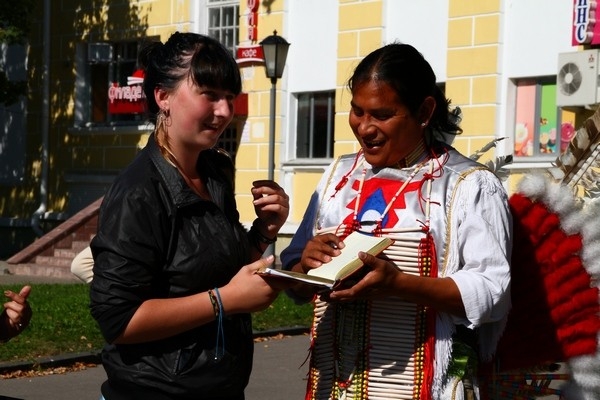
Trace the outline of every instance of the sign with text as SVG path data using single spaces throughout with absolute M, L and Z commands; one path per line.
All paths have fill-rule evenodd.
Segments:
M 574 0 L 573 9 L 572 45 L 595 44 L 600 43 L 600 23 L 596 23 L 597 2 L 592 0 Z
M 146 104 L 145 97 L 142 86 L 144 75 L 143 70 L 136 70 L 133 75 L 128 77 L 126 86 L 120 86 L 117 82 L 113 82 L 110 86 L 108 90 L 109 105 L 108 108 L 109 113 L 114 114 L 134 114 L 146 112 Z
M 261 45 L 254 45 L 250 46 L 241 46 L 237 48 L 236 53 L 236 60 L 238 64 L 248 63 L 255 62 L 264 62 L 264 55 L 263 50 Z
M 259 4 L 259 0 L 247 0 L 247 5 L 248 11 L 247 20 L 248 30 L 247 39 L 253 43 L 257 41 L 258 11 Z

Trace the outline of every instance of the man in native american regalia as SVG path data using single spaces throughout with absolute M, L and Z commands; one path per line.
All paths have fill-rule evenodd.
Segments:
M 301 283 L 287 291 L 297 301 L 314 301 L 315 310 L 310 343 L 311 356 L 306 399 L 419 399 L 426 400 L 479 398 L 477 359 L 491 359 L 505 324 L 510 307 L 510 261 L 512 241 L 512 224 L 507 195 L 498 177 L 486 167 L 460 154 L 447 143 L 459 132 L 459 109 L 449 110 L 449 102 L 437 87 L 434 73 L 425 59 L 412 46 L 393 43 L 372 52 L 357 67 L 349 82 L 352 95 L 349 123 L 360 146 L 358 153 L 341 156 L 328 167 L 312 197 L 302 222 L 290 245 L 281 255 L 283 268 L 304 273 L 325 263 L 337 255 L 345 237 L 354 230 L 369 235 L 391 237 L 395 242 L 378 258 L 361 253 L 361 259 L 367 267 L 356 283 L 323 293 Z

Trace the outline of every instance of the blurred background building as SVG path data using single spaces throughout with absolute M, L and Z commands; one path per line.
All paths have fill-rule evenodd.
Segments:
M 236 117 L 222 137 L 220 144 L 234 156 L 236 168 L 236 194 L 242 220 L 249 224 L 255 218 L 250 193 L 251 181 L 268 177 L 270 146 L 274 146 L 274 177 L 290 195 L 292 209 L 276 251 L 280 251 L 297 226 L 320 175 L 335 157 L 358 149 L 347 122 L 350 95 L 345 85 L 359 59 L 382 45 L 396 41 L 414 45 L 434 67 L 438 83 L 454 106 L 462 108 L 464 133 L 453 143 L 464 154 L 471 154 L 494 139 L 505 138 L 480 161 L 500 156 L 514 156 L 506 186 L 511 192 L 522 175 L 550 166 L 575 130 L 600 102 L 598 91 L 598 37 L 591 19 L 596 12 L 596 2 L 577 0 L 476 0 L 262 0 L 46 0 L 34 2 L 30 12 L 31 30 L 25 43 L 0 46 L 0 66 L 11 80 L 27 80 L 27 93 L 0 110 L 0 260 L 9 257 L 102 197 L 116 175 L 145 144 L 152 127 L 145 119 L 136 55 L 145 40 L 166 40 L 173 31 L 190 31 L 211 35 L 222 41 L 238 59 L 243 78 L 244 93 L 236 100 Z M 271 82 L 266 76 L 259 43 L 275 31 L 291 44 L 282 78 L 276 81 L 275 116 L 270 112 Z M 275 139 L 270 143 L 270 118 L 275 121 Z

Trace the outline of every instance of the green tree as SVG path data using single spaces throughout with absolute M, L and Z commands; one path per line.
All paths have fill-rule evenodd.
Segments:
M 31 21 L 35 5 L 37 4 L 37 0 L 20 0 L 16 1 L 8 0 L 2 0 L 2 4 L 0 7 L 0 51 L 7 45 L 24 44 L 28 36 L 30 29 Z M 10 105 L 17 101 L 20 96 L 26 94 L 27 86 L 26 81 L 10 81 L 2 65 L 0 65 L 0 105 Z

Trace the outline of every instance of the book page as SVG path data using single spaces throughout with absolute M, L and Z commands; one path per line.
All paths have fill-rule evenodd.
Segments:
M 316 276 L 312 276 L 302 273 L 265 267 L 262 269 L 257 271 L 258 274 L 265 276 L 266 275 L 286 279 L 291 279 L 296 281 L 300 281 L 306 283 L 320 286 L 324 286 L 330 288 L 334 285 L 334 281 L 332 280 Z
M 363 265 L 362 261 L 358 258 L 358 253 L 361 251 L 376 255 L 393 243 L 393 239 L 371 236 L 357 232 L 353 232 L 343 240 L 345 247 L 341 250 L 341 254 L 328 263 L 322 265 L 321 267 L 310 270 L 307 274 L 312 276 L 325 278 L 335 281 L 342 279 L 346 277 L 354 272 Z

